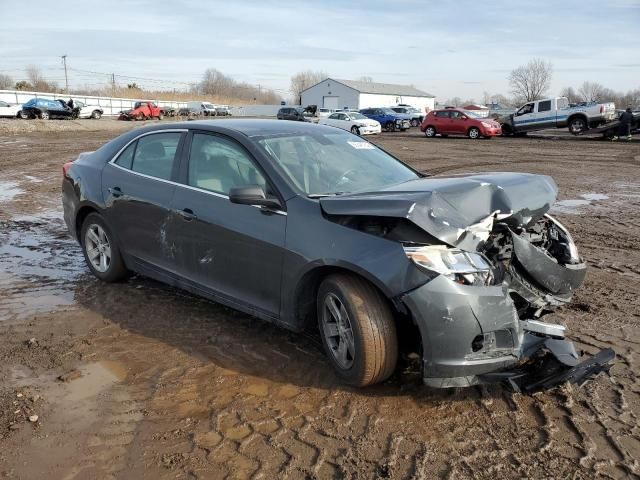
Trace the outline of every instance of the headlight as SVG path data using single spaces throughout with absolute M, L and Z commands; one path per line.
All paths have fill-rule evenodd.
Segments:
M 493 128 L 493 124 L 492 124 L 488 122 L 483 122 L 485 121 L 481 122 L 484 127 L 489 128 Z
M 485 285 L 489 284 L 492 278 L 491 267 L 487 260 L 480 254 L 447 247 L 443 245 L 431 245 L 418 247 L 406 246 L 403 247 L 406 254 L 418 267 L 431 273 L 441 274 L 456 282 L 468 285 Z

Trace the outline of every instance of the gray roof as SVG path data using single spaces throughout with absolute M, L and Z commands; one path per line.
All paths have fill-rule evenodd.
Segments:
M 404 96 L 424 97 L 435 98 L 435 96 L 409 85 L 402 85 L 382 83 L 347 80 L 343 79 L 331 79 L 329 78 L 325 80 L 333 80 L 352 88 L 362 93 L 380 94 Z

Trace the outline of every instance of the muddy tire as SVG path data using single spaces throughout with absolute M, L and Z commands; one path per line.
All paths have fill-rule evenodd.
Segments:
M 435 127 L 431 126 L 427 126 L 424 133 L 427 138 L 434 138 L 436 135 L 436 131 Z
M 569 120 L 569 130 L 573 135 L 577 135 L 587 130 L 587 124 L 584 118 L 580 117 L 575 117 Z
M 468 130 L 467 134 L 470 139 L 478 139 L 481 137 L 480 130 L 476 127 L 472 127 Z
M 111 231 L 102 217 L 102 216 L 96 213 L 91 213 L 86 218 L 83 223 L 80 236 L 82 249 L 87 265 L 93 274 L 98 278 L 106 282 L 115 282 L 126 278 L 128 274 L 115 239 Z
M 325 351 L 333 367 L 346 384 L 361 387 L 378 383 L 387 379 L 395 370 L 398 356 L 398 341 L 393 314 L 387 302 L 374 287 L 361 278 L 348 274 L 335 274 L 327 277 L 320 286 L 317 298 L 317 313 L 320 332 Z

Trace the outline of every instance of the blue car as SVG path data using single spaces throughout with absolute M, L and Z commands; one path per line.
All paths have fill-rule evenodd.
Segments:
M 70 105 L 66 102 L 62 100 L 53 100 L 41 98 L 34 98 L 23 104 L 20 114 L 20 117 L 24 119 L 35 118 L 46 120 L 54 118 L 69 118 L 73 119 L 78 118 L 80 108 L 74 105 Z
M 382 107 L 384 108 L 371 108 L 361 109 L 360 113 L 371 119 L 378 121 L 385 130 L 392 132 L 397 130 L 404 131 L 411 127 L 411 116 L 403 113 L 396 112 L 390 108 Z

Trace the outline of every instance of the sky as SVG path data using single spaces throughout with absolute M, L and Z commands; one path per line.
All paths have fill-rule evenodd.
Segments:
M 66 53 L 70 87 L 103 86 L 110 80 L 106 74 L 115 73 L 118 84 L 134 81 L 141 86 L 162 89 L 184 89 L 201 78 L 206 68 L 215 68 L 241 81 L 270 88 L 287 98 L 290 76 L 302 70 L 321 70 L 335 78 L 356 79 L 366 76 L 380 82 L 413 85 L 443 100 L 454 97 L 482 100 L 484 92 L 509 94 L 508 72 L 536 57 L 552 62 L 554 70 L 550 94 L 558 94 L 564 86 L 579 86 L 585 81 L 598 82 L 617 91 L 640 88 L 640 53 L 637 35 L 640 31 L 640 0 L 587 0 L 485 1 L 371 0 L 357 2 L 345 0 L 249 0 L 203 1 L 125 0 L 119 1 L 61 0 L 0 0 L 0 71 L 17 79 L 24 78 L 26 65 L 40 66 L 46 78 L 64 85 L 64 73 L 60 56 Z

